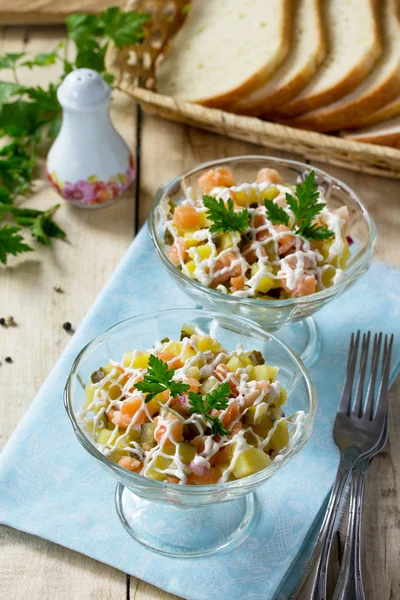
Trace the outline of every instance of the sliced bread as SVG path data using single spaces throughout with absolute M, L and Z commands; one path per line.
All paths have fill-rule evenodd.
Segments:
M 171 43 L 158 67 L 156 76 L 158 92 L 180 99 L 198 103 L 208 106 L 222 108 L 264 83 L 286 57 L 290 48 L 292 21 L 292 0 L 201 0 L 193 0 L 186 21 Z
M 323 132 L 336 130 L 347 127 L 357 127 L 361 119 L 386 103 L 397 97 L 400 92 L 400 27 L 397 10 L 397 0 L 382 0 L 379 4 L 379 19 L 382 26 L 383 54 L 365 80 L 351 92 L 334 103 L 304 114 L 285 122 L 291 126 Z
M 384 121 L 400 115 L 400 95 L 398 97 L 374 112 L 366 116 L 358 121 L 358 127 L 363 127 L 373 125 Z
M 321 9 L 321 0 L 298 0 L 296 4 L 293 31 L 293 45 L 288 57 L 263 86 L 244 96 L 228 108 L 232 112 L 257 116 L 272 110 L 292 98 L 311 80 L 325 56 L 325 41 L 323 29 Z
M 343 137 L 356 141 L 389 146 L 400 149 L 400 116 L 380 124 L 378 124 L 352 131 L 347 131 L 342 134 Z
M 329 53 L 314 77 L 296 97 L 275 111 L 278 116 L 285 117 L 293 117 L 320 107 L 337 100 L 355 88 L 369 73 L 382 52 L 375 8 L 375 0 L 324 0 L 323 5 Z

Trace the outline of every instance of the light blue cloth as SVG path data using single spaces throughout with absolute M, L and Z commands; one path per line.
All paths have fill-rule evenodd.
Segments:
M 117 516 L 114 506 L 115 482 L 80 445 L 74 435 L 63 405 L 63 390 L 73 359 L 88 341 L 116 322 L 137 314 L 170 307 L 193 305 L 159 264 L 145 227 L 136 238 L 120 265 L 84 320 L 2 453 L 0 465 L 0 521 L 15 528 L 37 535 L 90 556 L 189 600 L 272 600 L 288 574 L 328 494 L 336 473 L 338 456 L 332 440 L 332 425 L 343 380 L 350 332 L 358 328 L 397 333 L 392 370 L 392 379 L 400 364 L 400 272 L 383 264 L 374 264 L 368 273 L 350 290 L 317 313 L 316 318 L 323 335 L 320 360 L 310 371 L 319 392 L 320 405 L 312 439 L 300 454 L 260 489 L 257 495 L 256 527 L 252 528 L 242 544 L 235 548 L 203 558 L 181 559 L 164 557 L 145 549 L 126 533 Z M 287 597 L 279 591 L 279 599 Z

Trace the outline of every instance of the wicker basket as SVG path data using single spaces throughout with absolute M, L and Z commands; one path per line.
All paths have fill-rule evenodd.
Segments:
M 145 34 L 143 42 L 130 48 L 119 49 L 110 45 L 106 59 L 107 67 L 114 75 L 121 90 L 127 93 L 140 103 L 147 112 L 175 121 L 180 122 L 238 139 L 258 144 L 265 147 L 296 153 L 307 159 L 313 159 L 357 171 L 380 176 L 400 179 L 400 150 L 388 147 L 350 141 L 335 136 L 311 132 L 264 121 L 253 117 L 240 116 L 216 109 L 208 108 L 160 94 L 155 91 L 155 66 L 169 39 L 174 35 L 185 19 L 187 0 L 128 0 L 125 10 L 140 10 L 150 13 L 152 17 L 145 26 Z

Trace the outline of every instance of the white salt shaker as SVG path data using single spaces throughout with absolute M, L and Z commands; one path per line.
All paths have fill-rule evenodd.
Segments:
M 63 109 L 63 119 L 61 129 L 49 152 L 47 159 L 47 177 L 53 187 L 69 203 L 84 208 L 96 208 L 114 203 L 119 197 L 132 183 L 135 177 L 135 168 L 133 158 L 127 145 L 114 128 L 109 115 L 111 88 L 95 70 L 83 68 L 70 72 L 58 89 L 58 99 Z

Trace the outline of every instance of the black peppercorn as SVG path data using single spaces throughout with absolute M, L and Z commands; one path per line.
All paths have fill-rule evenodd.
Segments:
M 71 331 L 72 327 L 71 323 L 69 322 L 65 322 L 63 325 L 63 329 L 68 332 L 69 331 Z
M 13 362 L 12 358 L 8 356 L 8 357 L 5 358 L 5 362 L 7 363 L 11 363 Z
M 0 318 L 0 325 L 4 326 L 5 324 L 5 318 Z

